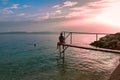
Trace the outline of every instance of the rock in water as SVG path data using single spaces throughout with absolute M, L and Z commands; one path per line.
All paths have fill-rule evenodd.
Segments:
M 105 36 L 101 38 L 97 41 L 92 42 L 90 45 L 102 48 L 112 49 L 116 50 L 120 50 L 120 33 L 115 33 L 117 34 L 110 34 Z

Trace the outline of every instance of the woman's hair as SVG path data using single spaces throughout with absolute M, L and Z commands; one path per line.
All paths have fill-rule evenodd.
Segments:
M 61 37 L 63 34 L 64 33 L 60 33 Z

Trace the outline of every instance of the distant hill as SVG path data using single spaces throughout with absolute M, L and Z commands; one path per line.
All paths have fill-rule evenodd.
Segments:
M 0 34 L 27 34 L 27 32 L 0 32 Z
M 0 34 L 59 34 L 59 32 L 0 32 Z

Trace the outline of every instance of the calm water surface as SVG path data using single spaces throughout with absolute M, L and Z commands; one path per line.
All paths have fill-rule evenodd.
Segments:
M 60 35 L 52 34 L 49 35 L 45 34 L 4 34 L 0 35 L 0 80 L 106 80 L 109 78 L 110 74 L 115 68 L 119 63 L 119 54 L 110 53 L 95 51 L 80 49 L 72 48 L 68 48 L 65 53 L 65 59 L 63 60 L 58 58 L 58 50 L 56 49 L 57 37 Z M 80 36 L 76 38 L 76 41 L 74 37 L 74 42 L 78 44 L 83 44 L 88 45 L 93 39 L 94 41 L 93 36 L 87 37 Z M 36 47 L 34 47 L 34 43 L 37 44 Z

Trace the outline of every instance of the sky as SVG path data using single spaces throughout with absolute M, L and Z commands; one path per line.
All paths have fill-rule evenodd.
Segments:
M 93 32 L 100 32 L 113 33 L 120 32 L 120 0 L 0 0 L 0 32 L 4 32 L 21 31 L 33 32 L 46 31 L 50 31 L 54 32 L 59 31 L 66 31 Z

